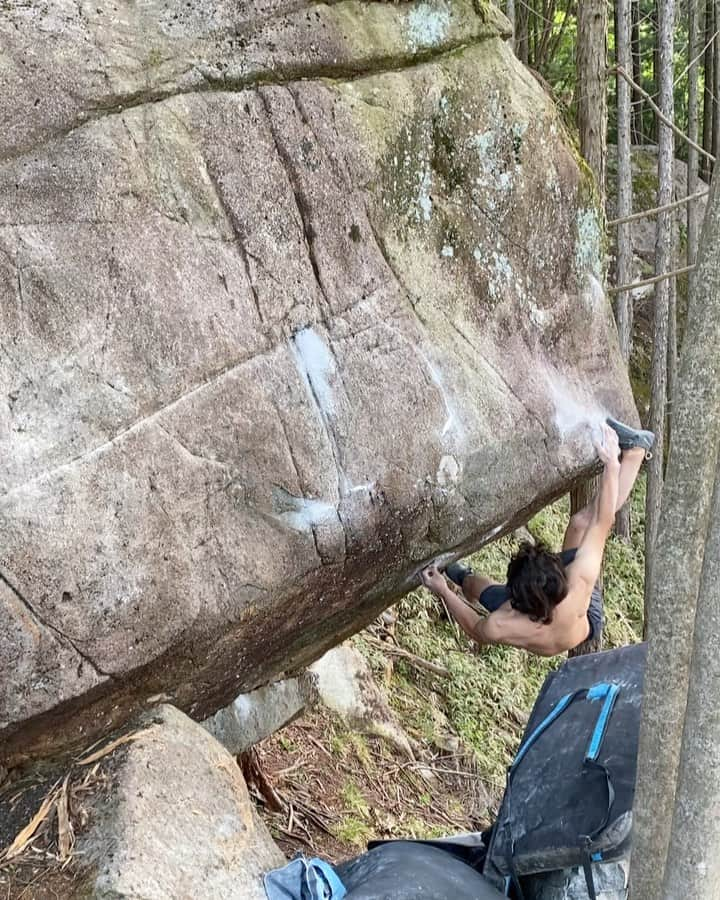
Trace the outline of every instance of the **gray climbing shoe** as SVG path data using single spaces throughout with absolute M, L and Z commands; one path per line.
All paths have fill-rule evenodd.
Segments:
M 612 418 L 607 418 L 606 422 L 617 434 L 621 450 L 626 450 L 638 447 L 642 448 L 649 454 L 655 441 L 655 436 L 653 432 L 645 430 L 635 429 Z
M 472 568 L 459 562 L 457 562 L 448 566 L 445 570 L 445 574 L 452 582 L 461 587 L 465 578 L 469 575 L 473 574 Z

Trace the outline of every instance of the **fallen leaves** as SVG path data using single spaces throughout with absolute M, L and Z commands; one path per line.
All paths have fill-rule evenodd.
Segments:
M 51 789 L 49 793 L 44 799 L 40 807 L 30 821 L 17 835 L 11 844 L 0 856 L 0 864 L 7 862 L 16 858 L 28 847 L 39 826 L 46 820 L 54 808 L 58 792 L 58 781 Z
M 147 728 L 141 729 L 121 736 L 98 750 L 83 758 L 77 760 L 77 764 L 83 766 L 91 764 L 99 760 L 113 752 L 118 746 L 136 740 L 151 730 L 155 726 L 148 726 Z
M 120 736 L 74 762 L 69 771 L 54 782 L 47 792 L 36 812 L 5 849 L 0 851 L 0 869 L 18 860 L 37 842 L 42 833 L 47 839 L 48 855 L 54 857 L 64 868 L 72 859 L 75 842 L 76 827 L 84 828 L 88 820 L 88 813 L 82 800 L 108 780 L 100 771 L 99 761 L 107 757 L 122 745 L 138 739 L 155 726 L 149 726 Z M 89 765 L 93 768 L 85 771 Z

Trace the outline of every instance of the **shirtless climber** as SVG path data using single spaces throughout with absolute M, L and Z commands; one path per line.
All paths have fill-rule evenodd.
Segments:
M 450 613 L 470 638 L 480 644 L 504 644 L 521 648 L 538 655 L 551 656 L 573 648 L 586 641 L 599 638 L 603 624 L 601 590 L 598 583 L 606 540 L 613 526 L 616 513 L 628 499 L 644 457 L 654 442 L 653 433 L 633 429 L 610 418 L 602 428 L 602 443 L 594 444 L 604 467 L 597 497 L 571 517 L 565 534 L 562 553 L 555 553 L 542 546 L 523 544 L 508 564 L 507 585 L 499 584 L 459 563 L 448 566 L 445 575 L 460 587 L 469 603 L 480 603 L 490 614 L 484 618 L 452 590 L 437 567 L 431 565 L 422 572 L 422 583 L 435 595 L 443 599 Z

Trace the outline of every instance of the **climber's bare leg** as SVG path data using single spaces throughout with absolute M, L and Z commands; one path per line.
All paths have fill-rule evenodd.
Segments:
M 485 576 L 473 574 L 464 577 L 461 589 L 466 599 L 472 603 L 478 603 L 481 595 L 485 589 L 499 583 Z
M 630 495 L 646 453 L 645 449 L 638 447 L 626 450 L 622 453 L 619 477 L 618 498 L 616 508 L 616 512 L 624 505 Z M 563 546 L 564 550 L 576 548 L 580 546 L 587 530 L 595 516 L 595 507 L 597 496 L 585 506 L 579 510 L 571 517 L 564 537 Z
M 620 474 L 619 472 L 619 478 L 618 499 L 616 512 L 623 507 L 630 496 L 646 453 L 645 449 L 637 447 L 622 451 Z

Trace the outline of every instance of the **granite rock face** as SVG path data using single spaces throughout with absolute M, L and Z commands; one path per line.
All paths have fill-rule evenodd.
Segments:
M 238 695 L 233 702 L 202 722 L 203 727 L 235 757 L 287 725 L 316 703 L 318 694 L 313 675 L 307 672 L 299 676 L 270 683 L 248 693 Z
M 134 740 L 115 752 L 112 761 L 111 787 L 106 797 L 98 798 L 89 812 L 91 825 L 80 837 L 76 851 L 87 867 L 76 895 L 97 900 L 164 900 L 168 897 L 219 898 L 223 900 L 266 900 L 262 877 L 266 871 L 284 865 L 285 859 L 254 807 L 236 760 L 201 727 L 172 707 L 164 705 L 145 716 Z
M 592 190 L 547 96 L 506 47 L 503 16 L 480 0 L 309 3 L 302 0 L 150 1 L 138 6 L 35 0 L 5 4 L 0 21 L 0 701 L 0 758 L 5 764 L 81 745 L 159 695 L 201 720 L 237 696 L 321 656 L 415 584 L 418 570 L 440 554 L 448 560 L 493 538 L 566 489 L 594 460 L 589 431 L 607 412 L 633 419 L 635 412 L 600 281 L 601 233 Z

